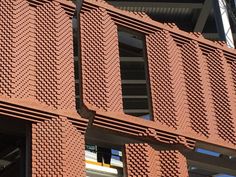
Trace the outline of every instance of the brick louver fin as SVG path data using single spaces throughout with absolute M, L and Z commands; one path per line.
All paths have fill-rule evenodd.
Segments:
M 231 61 L 230 63 L 229 61 L 229 66 L 231 70 L 231 75 L 233 82 L 234 90 L 235 96 L 236 94 L 236 61 Z M 236 100 L 235 101 L 236 103 Z
M 36 78 L 36 96 L 37 100 L 50 106 L 56 109 L 75 109 L 75 102 L 74 79 L 74 74 L 73 70 L 74 66 L 73 61 L 72 26 L 72 22 L 69 17 L 59 3 L 54 1 L 55 2 L 46 3 L 42 5 L 37 7 L 36 12 Z
M 235 109 L 235 98 L 232 78 L 230 76 L 230 69 L 227 64 L 227 62 L 222 51 L 220 50 L 216 50 L 206 54 L 210 78 L 211 92 L 213 100 L 214 115 L 215 119 L 216 128 L 215 132 L 217 137 L 224 142 L 234 144 L 236 143 L 235 118 L 236 118 Z
M 122 111 L 122 94 L 121 89 L 120 66 L 119 61 L 118 40 L 117 27 L 105 10 L 100 8 L 98 8 L 81 14 L 81 25 L 82 59 L 82 79 L 83 100 L 85 104 L 102 110 L 109 111 Z
M 43 122 L 32 125 L 32 176 L 42 177 L 47 176 L 61 176 L 65 177 L 67 176 L 80 177 L 85 176 L 85 163 L 84 146 L 85 148 L 84 140 L 84 136 L 68 121 L 66 117 L 58 117 L 60 118 L 53 119 Z
M 2 0 L 0 4 L 0 43 L 0 94 L 8 97 L 23 98 L 32 97 L 34 94 L 34 90 L 32 87 L 34 74 L 32 68 L 34 64 L 34 55 L 32 40 L 34 36 L 33 29 L 34 20 L 33 13 L 31 8 L 26 0 Z
M 193 132 L 206 137 L 209 137 L 210 131 L 210 123 L 208 118 L 212 116 L 212 107 L 211 100 L 209 96 L 210 95 L 209 86 L 209 78 L 207 70 L 207 63 L 197 42 L 192 41 L 186 44 L 181 47 L 182 51 L 183 64 L 184 68 L 186 84 L 187 92 L 188 107 L 190 114 L 190 125 Z
M 146 177 L 188 177 L 187 162 L 185 156 L 181 154 L 178 150 L 157 150 L 153 148 L 153 147 L 146 143 L 139 143 L 141 144 L 135 143 L 137 144 L 127 144 L 125 145 L 126 167 L 128 177 L 135 177 L 139 176 Z
M 186 129 L 188 128 L 187 121 L 188 117 L 186 91 L 184 78 L 183 65 L 180 51 L 169 32 L 164 30 L 161 30 L 147 36 L 147 52 L 148 56 L 149 70 L 151 90 L 152 101 L 153 105 L 153 109 L 154 121 L 168 126 L 176 129 L 179 127 Z
M 187 163 L 186 157 L 177 150 L 160 150 L 159 153 L 161 172 L 161 177 L 187 177 L 189 176 L 188 172 Z
M 126 144 L 125 147 L 126 167 L 128 177 L 136 177 L 140 176 L 145 177 L 156 177 L 160 176 L 160 166 L 158 154 L 151 146 L 146 143 L 142 144 Z

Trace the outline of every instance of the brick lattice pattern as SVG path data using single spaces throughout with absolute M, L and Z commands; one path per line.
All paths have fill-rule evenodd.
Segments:
M 207 96 L 211 93 L 207 90 L 209 89 L 207 82 L 208 82 L 207 78 L 208 74 L 206 66 L 206 60 L 204 57 L 200 48 L 196 42 L 191 41 L 191 42 L 182 46 L 182 53 L 183 63 L 185 74 L 186 85 L 187 91 L 187 95 L 189 114 L 190 123 L 191 129 L 199 135 L 203 135 L 204 136 L 209 137 L 209 122 L 206 116 L 211 116 L 211 107 L 207 104 L 207 100 L 211 99 Z
M 118 40 L 117 28 L 111 18 L 104 9 L 100 9 L 98 8 L 85 13 L 81 15 L 81 21 L 82 35 L 81 40 L 82 44 L 82 58 L 83 88 L 83 101 L 87 104 L 99 109 L 109 111 L 122 111 L 122 95 L 121 88 L 120 67 L 119 63 Z
M 175 42 L 172 37 L 168 31 L 163 30 L 147 36 L 147 46 L 149 69 L 151 90 L 153 109 L 153 113 L 154 121 L 170 127 L 176 128 L 180 126 L 186 128 L 186 124 L 188 115 L 186 104 L 187 100 L 186 95 L 185 81 L 183 75 L 183 66 L 182 61 L 181 54 Z
M 126 163 L 127 173 L 128 177 L 155 177 L 160 176 L 160 166 L 158 154 L 151 146 L 146 143 L 142 144 L 137 144 L 126 144 L 125 147 Z
M 60 109 L 75 109 L 75 100 L 74 77 L 74 73 L 73 54 L 72 25 L 71 21 L 59 3 L 55 2 L 50 2 L 38 7 L 36 11 L 36 51 L 36 96 L 37 100 L 55 108 Z
M 76 130 L 76 128 L 68 121 L 66 117 L 59 117 L 59 118 L 35 124 L 32 125 L 32 176 L 38 177 L 43 176 L 58 176 L 79 177 L 85 176 L 84 149 L 85 146 L 84 141 L 84 136 Z
M 32 96 L 32 70 L 32 64 L 31 64 L 33 57 L 31 52 L 32 46 L 33 30 L 32 26 L 33 22 L 31 9 L 27 1 L 23 0 L 13 0 L 11 1 L 7 0 L 3 0 L 0 4 L 0 61 L 0 95 L 3 95 L 7 97 L 27 98 Z
M 230 74 L 230 70 L 226 62 L 225 58 L 221 50 L 216 50 L 206 54 L 208 67 L 209 68 L 210 82 L 212 91 L 212 95 L 214 102 L 213 101 L 214 107 L 214 116 L 217 127 L 216 128 L 215 134 L 222 140 L 228 143 L 232 143 L 235 144 L 235 140 L 236 136 L 235 131 L 235 116 L 236 118 L 235 109 L 235 98 L 234 100 L 235 95 L 234 94 L 233 81 Z
M 188 177 L 187 162 L 187 161 L 184 155 L 182 154 L 177 150 L 161 150 L 160 152 L 159 150 L 159 155 L 161 167 L 161 177 Z
M 187 162 L 185 157 L 177 150 L 155 150 L 153 147 L 146 143 L 139 143 L 141 144 L 135 143 L 137 144 L 127 144 L 125 147 L 127 172 L 129 177 L 188 177 Z
M 189 152 L 199 142 L 205 143 L 217 148 L 232 151 L 236 146 L 236 72 L 235 51 L 227 49 L 224 43 L 207 41 L 199 33 L 187 33 L 180 30 L 173 24 L 162 24 L 154 21 L 143 13 L 134 13 L 117 9 L 109 5 L 103 0 L 85 0 L 81 12 L 81 65 L 82 80 L 80 80 L 83 101 L 81 115 L 89 119 L 82 118 L 76 111 L 73 51 L 73 39 L 71 15 L 74 13 L 75 7 L 71 1 L 61 0 L 1 0 L 0 7 L 0 116 L 6 116 L 30 121 L 32 125 L 32 176 L 56 176 L 81 177 L 85 176 L 85 146 L 84 133 L 89 120 L 89 128 L 94 128 L 95 132 L 103 129 L 102 133 L 109 132 L 111 136 L 127 136 L 127 140 L 134 142 L 146 142 L 125 145 L 126 164 L 128 177 L 188 177 L 186 157 L 173 147 L 183 148 L 183 152 Z M 146 38 L 147 56 L 151 98 L 152 103 L 153 121 L 143 120 L 139 117 L 130 116 L 123 113 L 117 25 L 120 25 L 144 34 Z M 151 147 L 150 142 L 161 147 L 162 149 Z
M 67 15 L 65 11 L 59 3 L 54 1 L 37 5 L 37 8 L 30 6 L 28 1 L 24 0 L 11 0 L 13 1 L 2 0 L 0 7 L 1 8 L 0 15 L 0 81 L 0 94 L 12 98 L 27 98 L 47 105 L 55 109 L 75 109 L 74 76 L 72 29 L 72 22 L 69 15 Z

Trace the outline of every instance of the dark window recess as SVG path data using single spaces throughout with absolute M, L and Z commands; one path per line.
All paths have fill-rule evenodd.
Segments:
M 145 119 L 151 119 L 149 86 L 147 71 L 147 64 L 145 44 L 144 37 L 142 34 L 124 29 L 119 29 L 118 32 L 120 63 L 121 70 L 122 88 L 123 103 L 124 111 L 127 114 L 144 118 Z
M 6 117 L 0 117 L 0 171 L 0 177 L 24 177 L 29 176 L 31 167 L 31 154 L 30 150 L 31 144 L 31 139 L 30 135 L 31 125 L 28 124 L 28 122 L 17 119 L 10 118 Z
M 0 177 L 5 177 L 23 176 L 25 168 L 25 139 L 20 137 L 1 134 L 0 135 L 0 142 L 1 140 L 0 147 Z
M 78 55 L 79 55 L 78 52 L 78 27 L 77 22 L 76 11 L 72 19 L 73 35 L 73 45 L 74 61 L 75 83 L 75 87 L 76 101 L 76 105 L 77 111 L 80 107 L 80 86 L 79 82 L 80 78 L 80 72 L 79 68 L 80 70 L 79 64 L 80 66 Z

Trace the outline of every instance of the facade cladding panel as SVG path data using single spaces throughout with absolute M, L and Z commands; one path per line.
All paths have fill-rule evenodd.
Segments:
M 111 135 L 122 135 L 134 140 L 145 142 L 125 144 L 125 167 L 127 176 L 134 177 L 143 176 L 152 177 L 161 176 L 166 177 L 175 176 L 188 177 L 187 159 L 182 150 L 193 150 L 198 142 L 204 143 L 232 151 L 236 150 L 236 126 L 235 99 L 236 77 L 235 50 L 229 49 L 221 42 L 213 42 L 206 40 L 198 33 L 188 33 L 180 30 L 173 24 L 163 24 L 152 20 L 145 13 L 134 13 L 117 9 L 101 0 L 84 0 L 80 14 L 81 44 L 81 81 L 82 111 L 76 111 L 73 51 L 72 16 L 75 11 L 75 6 L 72 2 L 63 0 L 2 0 L 0 6 L 0 115 L 26 120 L 32 124 L 32 137 L 31 141 L 32 153 L 32 176 L 85 176 L 85 160 L 84 153 L 86 130 L 89 127 L 105 130 Z M 122 90 L 118 41 L 118 30 L 120 26 L 142 33 L 145 37 L 150 87 L 151 104 L 153 120 L 146 120 L 123 113 Z M 163 148 L 156 148 L 156 144 L 163 145 Z

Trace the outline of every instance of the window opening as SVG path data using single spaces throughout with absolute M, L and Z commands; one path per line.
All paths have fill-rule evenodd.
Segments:
M 136 32 L 121 28 L 118 31 L 119 51 L 121 72 L 122 88 L 122 92 L 124 112 L 127 114 L 144 118 L 145 119 L 151 119 L 150 98 L 149 88 L 147 60 L 146 53 L 144 35 L 140 34 Z
M 86 170 L 86 172 L 87 176 L 94 177 L 99 177 L 103 175 L 106 176 L 113 175 L 111 176 L 123 177 L 123 164 L 122 151 L 120 147 L 120 149 L 107 147 L 103 146 L 100 146 L 92 144 L 87 144 L 85 147 Z
M 187 154 L 188 166 L 189 176 L 192 177 L 236 177 L 236 171 L 234 165 L 236 161 L 233 157 L 228 155 L 222 154 L 218 152 L 203 148 L 196 148 L 195 151 L 191 152 L 192 153 Z
M 28 126 L 26 122 L 0 117 L 0 125 L 1 123 L 0 132 L 0 177 L 25 177 L 29 175 L 28 169 L 30 169 L 29 165 L 30 165 L 29 159 L 28 159 L 30 155 L 29 149 L 26 148 L 31 145 L 29 143 L 27 140 L 28 138 L 26 134 L 28 134 Z

